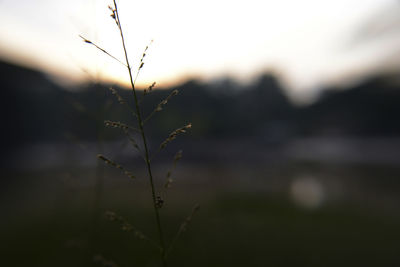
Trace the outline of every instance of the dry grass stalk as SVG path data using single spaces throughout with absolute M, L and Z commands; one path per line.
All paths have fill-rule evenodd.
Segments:
M 119 164 L 107 158 L 103 155 L 98 153 L 97 158 L 103 161 L 107 164 L 116 168 L 120 170 L 126 175 L 130 178 L 132 179 L 137 178 L 129 171 L 128 171 L 123 167 Z
M 154 114 L 163 110 L 164 106 L 169 102 L 172 97 L 178 95 L 178 90 L 173 90 L 165 99 L 161 101 L 149 115 L 143 119 L 142 111 L 140 106 L 141 102 L 138 98 L 135 85 L 141 69 L 144 67 L 144 61 L 149 45 L 145 47 L 135 75 L 133 74 L 131 65 L 129 61 L 123 30 L 121 24 L 116 0 L 113 0 L 113 6 L 108 6 L 111 11 L 111 17 L 115 22 L 118 28 L 120 35 L 125 58 L 125 62 L 123 62 L 112 55 L 107 51 L 91 41 L 81 36 L 85 43 L 92 45 L 101 51 L 125 66 L 128 71 L 134 105 L 132 109 L 126 100 L 119 95 L 116 89 L 110 88 L 111 93 L 114 95 L 119 103 L 128 107 L 136 119 L 137 127 L 133 127 L 127 124 L 120 122 L 108 120 L 104 121 L 105 126 L 122 130 L 132 144 L 142 155 L 145 162 L 148 178 L 151 190 L 151 197 L 153 204 L 157 230 L 158 234 L 158 244 L 155 245 L 160 249 L 160 258 L 163 267 L 167 266 L 167 253 L 171 251 L 174 244 L 179 237 L 186 229 L 192 218 L 194 213 L 198 210 L 198 205 L 193 209 L 191 214 L 187 217 L 181 225 L 176 236 L 172 241 L 168 249 L 164 237 L 159 210 L 164 206 L 164 200 L 160 194 L 156 194 L 156 186 L 154 182 L 150 157 L 150 152 L 144 128 L 144 123 L 151 119 Z M 111 220 L 119 223 L 123 231 L 133 232 L 136 237 L 154 242 L 148 238 L 122 217 L 117 215 L 113 212 L 107 212 L 106 216 Z M 186 133 L 192 126 L 191 122 L 186 125 L 173 131 L 160 145 L 156 154 L 162 150 L 172 141 L 176 139 L 179 134 Z M 172 168 L 168 171 L 166 176 L 167 180 L 160 188 L 164 190 L 170 186 L 172 182 L 171 175 L 176 166 L 177 162 L 182 158 L 182 150 L 175 155 Z M 117 168 L 130 178 L 136 177 L 119 164 L 100 154 L 96 156 L 108 165 Z M 132 137 L 131 132 L 135 132 L 140 136 L 142 149 L 140 149 L 135 139 Z M 143 91 L 143 97 L 150 93 L 156 85 L 155 81 L 148 88 Z

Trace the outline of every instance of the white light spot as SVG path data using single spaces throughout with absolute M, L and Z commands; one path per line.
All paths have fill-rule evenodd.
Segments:
M 290 187 L 290 193 L 291 197 L 295 203 L 302 207 L 310 209 L 315 209 L 321 206 L 324 200 L 325 196 L 324 190 L 323 186 L 318 180 L 311 176 L 302 176 L 295 179 L 292 183 Z

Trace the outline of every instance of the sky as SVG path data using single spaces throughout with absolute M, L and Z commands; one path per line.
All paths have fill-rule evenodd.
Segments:
M 153 40 L 149 48 L 138 82 L 143 86 L 155 81 L 165 87 L 192 78 L 208 80 L 229 77 L 242 82 L 251 82 L 260 74 L 270 72 L 278 77 L 290 96 L 300 100 L 310 99 L 322 88 L 332 86 L 344 86 L 370 75 L 385 72 L 396 72 L 400 66 L 396 59 L 400 54 L 400 1 L 390 0 L 340 0 L 332 1 L 310 0 L 248 0 L 244 1 L 226 0 L 148 0 L 144 1 L 120 0 L 118 4 L 121 22 L 125 34 L 130 62 L 136 67 L 146 46 Z M 124 84 L 129 80 L 124 66 L 93 47 L 83 42 L 79 35 L 91 40 L 119 59 L 124 59 L 119 33 L 108 8 L 112 1 L 100 0 L 0 0 L 0 58 L 42 70 L 65 82 L 76 82 L 84 80 L 104 80 Z

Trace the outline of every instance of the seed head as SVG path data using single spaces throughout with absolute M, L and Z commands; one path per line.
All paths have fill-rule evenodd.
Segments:
M 120 104 L 126 104 L 126 102 L 120 95 L 117 91 L 117 90 L 111 87 L 109 89 L 111 92 L 117 99 Z
M 155 204 L 158 209 L 162 208 L 162 207 L 164 203 L 164 200 L 160 197 L 162 196 L 157 196 L 156 198 L 156 202 Z
M 177 129 L 171 133 L 165 141 L 161 143 L 160 148 L 161 149 L 165 148 L 167 144 L 176 139 L 177 135 L 179 134 L 186 133 L 187 129 L 189 129 L 193 126 L 192 125 L 191 123 L 187 124 L 187 125 Z
M 103 155 L 98 153 L 97 158 L 103 161 L 107 164 L 116 168 L 120 170 L 126 175 L 130 178 L 132 179 L 136 178 L 135 177 L 132 173 L 128 171 L 123 167 L 117 163 L 107 158 Z

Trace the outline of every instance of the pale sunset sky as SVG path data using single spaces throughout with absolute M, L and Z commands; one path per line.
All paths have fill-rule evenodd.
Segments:
M 274 73 L 288 90 L 290 96 L 307 98 L 320 88 L 332 85 L 341 86 L 372 74 L 391 71 L 396 72 L 400 66 L 400 1 L 390 0 L 340 0 L 332 1 L 310 0 L 299 1 L 293 0 L 205 0 L 201 1 L 181 0 L 119 0 L 120 19 L 124 30 L 131 62 L 136 66 L 146 45 L 152 40 L 139 81 L 142 86 L 156 81 L 164 87 L 191 78 L 209 80 L 225 76 L 245 82 L 251 81 L 260 74 L 268 71 Z M 63 81 L 72 82 L 90 79 L 111 81 L 122 84 L 127 82 L 127 73 L 123 66 L 91 46 L 84 43 L 78 36 L 83 35 L 123 61 L 123 53 L 118 30 L 107 7 L 113 3 L 108 0 L 0 0 L 0 59 L 40 69 Z

